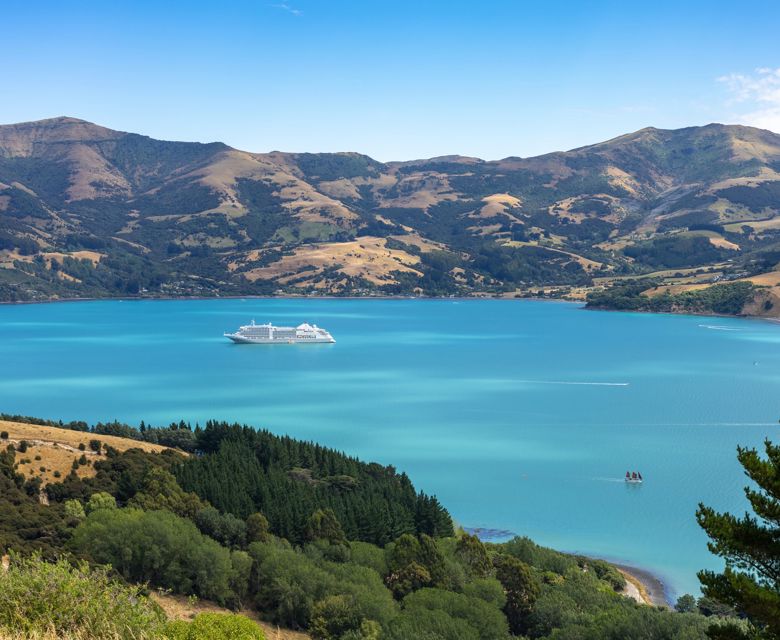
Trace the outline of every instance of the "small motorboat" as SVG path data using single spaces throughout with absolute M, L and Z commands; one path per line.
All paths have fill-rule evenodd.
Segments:
M 635 472 L 626 471 L 625 482 L 631 484 L 642 484 L 643 480 L 641 473 L 634 471 Z

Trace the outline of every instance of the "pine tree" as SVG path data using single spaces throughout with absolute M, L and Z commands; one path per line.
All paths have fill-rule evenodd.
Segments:
M 755 449 L 738 448 L 738 458 L 749 478 L 756 484 L 757 488 L 745 487 L 745 494 L 755 514 L 746 513 L 742 519 L 728 513 L 719 513 L 701 503 L 696 515 L 700 525 L 711 539 L 708 546 L 711 551 L 725 560 L 726 566 L 724 572 L 702 571 L 698 573 L 705 595 L 730 606 L 750 621 L 752 628 L 746 632 L 735 626 L 714 627 L 708 632 L 711 638 L 776 640 L 780 638 L 780 448 L 767 440 L 765 444 L 767 459 L 763 459 Z

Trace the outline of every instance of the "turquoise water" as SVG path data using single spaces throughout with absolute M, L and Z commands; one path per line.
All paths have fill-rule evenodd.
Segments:
M 744 511 L 743 476 L 734 456 L 736 444 L 760 445 L 766 435 L 779 439 L 780 325 L 751 320 L 591 312 L 572 304 L 525 301 L 379 300 L 214 300 L 206 301 L 118 301 L 0 307 L 0 411 L 55 418 L 160 423 L 183 419 L 195 422 L 214 417 L 240 421 L 319 442 L 408 471 L 417 487 L 438 495 L 461 525 L 511 530 L 560 549 L 595 554 L 650 569 L 666 580 L 673 594 L 697 590 L 696 570 L 716 565 L 693 518 L 699 500 L 722 509 Z M 280 324 L 310 321 L 328 328 L 339 341 L 334 345 L 237 346 L 220 335 L 252 319 Z M 628 468 L 640 470 L 647 480 L 642 487 L 626 486 L 621 477 Z

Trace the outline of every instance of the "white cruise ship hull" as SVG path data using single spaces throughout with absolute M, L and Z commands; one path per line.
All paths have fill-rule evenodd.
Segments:
M 311 324 L 305 323 L 301 324 L 296 327 L 277 327 L 269 323 L 257 325 L 253 320 L 251 324 L 242 326 L 236 332 L 227 332 L 223 335 L 238 344 L 287 344 L 336 343 L 328 331 Z
M 335 343 L 335 339 L 331 338 L 272 338 L 250 337 L 237 334 L 227 334 L 223 334 L 235 343 L 240 344 L 290 344 Z

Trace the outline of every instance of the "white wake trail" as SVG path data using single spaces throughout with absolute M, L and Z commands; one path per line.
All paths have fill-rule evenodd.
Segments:
M 718 325 L 698 324 L 699 327 L 708 329 L 712 330 L 729 331 L 741 331 L 741 329 L 737 328 L 730 327 Z
M 532 384 L 566 385 L 579 386 L 597 386 L 620 387 L 629 386 L 630 383 L 626 382 L 603 382 L 581 381 L 559 381 L 537 380 L 520 380 L 517 382 Z

